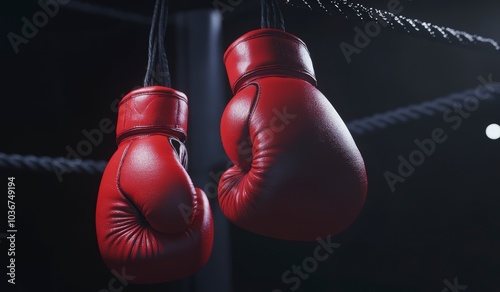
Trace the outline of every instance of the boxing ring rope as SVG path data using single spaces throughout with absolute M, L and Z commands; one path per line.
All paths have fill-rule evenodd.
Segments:
M 368 117 L 352 120 L 346 124 L 353 136 L 359 136 L 376 131 L 385 129 L 393 125 L 419 120 L 425 117 L 432 117 L 447 111 L 454 105 L 463 101 L 469 97 L 477 97 L 476 89 L 470 89 L 463 92 L 451 94 L 445 97 L 443 97 L 417 104 L 414 104 L 377 114 Z M 490 88 L 491 95 L 487 100 L 492 100 L 500 96 L 500 84 L 484 85 Z
M 408 123 L 412 121 L 417 121 L 429 117 L 434 117 L 447 111 L 454 105 L 464 101 L 465 99 L 477 96 L 477 89 L 473 88 L 465 91 L 417 104 L 414 104 L 362 118 L 353 120 L 345 124 L 354 136 L 361 136 L 383 130 L 395 125 Z M 62 171 L 69 173 L 96 175 L 100 174 L 104 171 L 107 161 L 68 159 L 61 157 L 54 158 L 45 156 L 40 157 L 32 155 L 8 154 L 0 152 L 0 169 L 15 169 L 24 171 L 39 172 L 51 172 Z M 490 97 L 483 101 L 489 101 L 498 100 L 500 96 L 500 84 L 485 84 L 484 87 L 489 89 Z
M 366 24 L 370 23 L 374 24 L 378 23 L 382 27 L 388 26 L 394 30 L 411 36 L 423 38 L 429 40 L 453 45 L 466 47 L 499 53 L 500 49 L 499 43 L 491 38 L 487 38 L 451 28 L 437 25 L 417 19 L 411 19 L 401 15 L 397 15 L 391 12 L 368 7 L 345 0 L 335 1 L 325 1 L 317 0 L 313 1 L 301 0 L 286 0 L 287 4 L 300 8 L 305 8 L 314 11 L 325 13 L 332 16 L 339 13 L 343 15 L 348 20 L 357 24 L 361 23 Z M 401 10 L 404 7 L 400 6 Z
M 391 12 L 373 8 L 351 2 L 346 0 L 332 1 L 325 1 L 317 0 L 313 1 L 303 0 L 281 0 L 288 5 L 300 9 L 306 9 L 334 16 L 340 15 L 352 22 L 356 24 L 367 24 L 374 21 L 383 27 L 387 26 L 394 30 L 405 34 L 411 36 L 456 46 L 466 47 L 479 50 L 498 53 L 500 50 L 500 44 L 495 40 L 444 26 L 440 26 L 417 19 L 411 19 L 401 15 L 396 15 Z M 150 17 L 131 12 L 124 12 L 115 9 L 79 1 L 72 1 L 64 6 L 68 9 L 84 13 L 102 16 L 124 21 L 145 25 L 149 25 L 151 21 Z
M 500 45 L 495 40 L 446 27 L 439 26 L 416 19 L 410 19 L 400 15 L 396 15 L 390 12 L 367 7 L 344 0 L 338 1 L 330 1 L 284 0 L 286 4 L 299 8 L 303 8 L 333 15 L 340 14 L 350 21 L 357 23 L 368 23 L 373 21 L 390 26 L 393 30 L 405 33 L 411 36 L 415 36 L 452 45 L 496 52 L 500 51 Z M 430 101 L 399 108 L 348 122 L 347 126 L 354 136 L 359 136 L 385 129 L 393 125 L 414 121 L 444 113 L 452 105 L 474 95 L 474 88 L 460 93 L 457 93 Z M 58 169 L 69 173 L 86 174 L 94 175 L 102 173 L 108 161 L 67 159 L 63 157 L 54 157 L 0 153 L 0 169 L 13 169 L 37 172 L 54 172 Z M 64 6 L 68 9 L 84 13 L 92 14 L 144 25 L 150 25 L 151 21 L 150 17 L 131 12 L 125 12 L 110 8 L 80 1 L 72 1 Z M 500 86 L 496 84 L 487 85 L 493 89 L 491 93 L 496 99 L 500 94 Z
M 54 172 L 58 169 L 70 173 L 97 175 L 102 173 L 108 161 L 81 160 L 75 159 L 67 159 L 63 157 L 54 157 L 28 155 L 10 154 L 0 153 L 0 169 L 13 169 L 36 172 Z

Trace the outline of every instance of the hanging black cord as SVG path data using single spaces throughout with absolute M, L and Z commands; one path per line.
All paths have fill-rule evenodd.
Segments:
M 161 1 L 157 0 L 155 4 L 153 16 L 151 23 L 149 38 L 148 53 L 148 63 L 145 77 L 144 82 L 144 86 L 148 86 L 152 85 L 152 74 L 154 71 L 154 63 L 156 62 L 155 57 L 155 50 L 156 46 L 155 42 L 156 40 L 155 35 L 156 37 L 156 31 L 158 20 L 158 12 L 160 11 Z
M 147 69 L 144 81 L 144 86 L 152 86 L 157 85 L 171 87 L 171 83 L 168 62 L 166 55 L 165 44 L 165 36 L 167 23 L 168 7 L 168 0 L 156 0 L 151 26 L 149 38 L 148 61 Z
M 282 13 L 277 0 L 267 0 L 268 4 L 267 7 L 271 9 L 271 11 L 267 13 L 270 16 L 272 28 L 279 29 L 285 31 L 285 27 L 284 20 Z
M 267 20 L 267 13 L 266 0 L 260 0 L 260 26 L 261 28 L 265 28 L 269 26 L 266 22 Z
M 273 11 L 273 12 L 275 19 L 275 25 L 277 28 L 279 24 L 279 29 L 285 31 L 285 27 L 284 18 L 283 16 L 277 0 L 271 0 Z
M 157 63 L 159 67 L 157 71 L 162 72 L 161 75 L 163 85 L 169 87 L 171 86 L 170 75 L 169 70 L 169 66 L 166 53 L 165 44 L 165 38 L 167 26 L 168 4 L 167 0 L 162 1 L 163 5 L 160 16 L 159 25 L 158 41 L 159 49 L 158 53 L 159 59 Z
M 261 28 L 267 28 L 280 29 L 284 31 L 285 29 L 284 19 L 277 0 L 261 0 Z
M 261 0 L 261 28 L 266 28 L 270 27 L 268 13 L 267 0 Z

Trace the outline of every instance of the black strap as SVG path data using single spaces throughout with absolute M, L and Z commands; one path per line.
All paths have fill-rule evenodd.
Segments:
M 280 29 L 285 31 L 285 27 L 284 20 L 282 13 L 277 0 L 261 0 L 261 28 L 267 28 Z
M 152 86 L 157 85 L 171 87 L 171 84 L 169 68 L 165 47 L 165 36 L 167 23 L 168 7 L 168 0 L 156 0 L 151 26 L 149 38 L 148 61 L 147 69 L 144 81 L 144 86 Z

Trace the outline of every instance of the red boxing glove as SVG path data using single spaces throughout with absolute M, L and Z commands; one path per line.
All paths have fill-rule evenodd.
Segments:
M 127 281 L 132 283 L 149 284 L 169 281 L 186 277 L 200 269 L 208 260 L 213 242 L 213 223 L 209 203 L 203 191 L 194 187 L 185 169 L 187 162 L 187 152 L 183 143 L 187 137 L 187 117 L 188 109 L 186 96 L 182 93 L 169 88 L 156 86 L 143 88 L 131 92 L 120 101 L 117 128 L 117 140 L 118 148 L 106 167 L 99 190 L 96 213 L 96 228 L 99 247 L 103 260 L 111 270 L 128 275 Z
M 270 29 L 259 29 L 243 35 L 230 46 L 223 57 L 231 86 L 235 95 L 224 111 L 221 123 L 221 136 L 225 151 L 235 165 L 224 173 L 219 184 L 219 200 L 222 210 L 229 220 L 240 227 L 259 234 L 279 239 L 294 240 L 310 240 L 337 234 L 347 228 L 357 217 L 364 203 L 367 190 L 367 181 L 364 163 L 360 153 L 346 126 L 333 107 L 317 88 L 314 70 L 306 45 L 295 36 L 280 30 Z

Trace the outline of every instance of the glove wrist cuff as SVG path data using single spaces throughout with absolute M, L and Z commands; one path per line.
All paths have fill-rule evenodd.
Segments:
M 125 138 L 132 135 L 148 133 L 168 133 L 174 135 L 183 142 L 187 139 L 188 106 L 188 101 L 185 94 L 170 88 L 159 86 L 151 86 L 138 89 L 131 92 L 124 97 L 119 104 L 118 119 L 116 130 L 117 142 L 118 143 Z
M 256 77 L 268 75 L 293 77 L 302 79 L 316 86 L 316 78 L 311 58 L 306 45 L 302 40 L 293 35 L 277 29 L 259 29 L 247 33 L 239 38 L 229 46 L 224 55 L 224 61 L 229 80 L 233 93 L 237 92 L 241 87 Z

